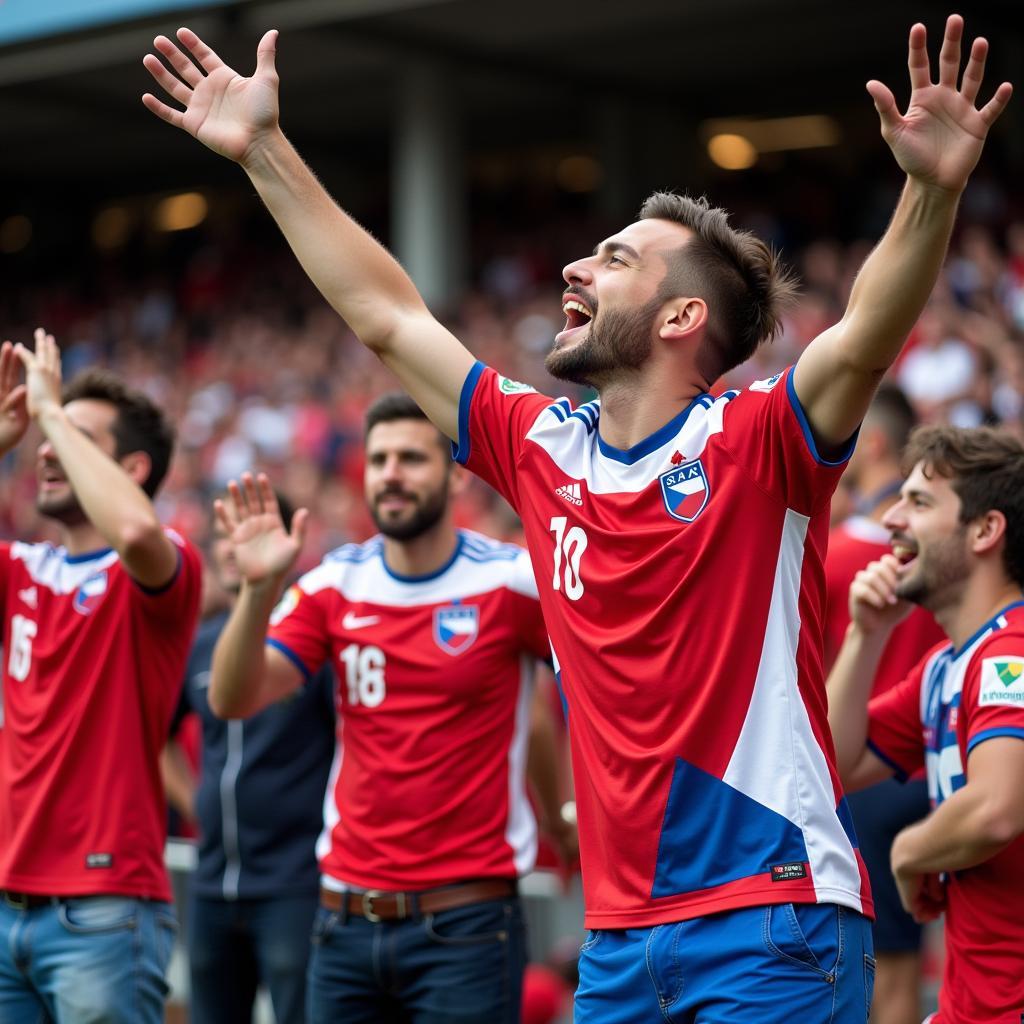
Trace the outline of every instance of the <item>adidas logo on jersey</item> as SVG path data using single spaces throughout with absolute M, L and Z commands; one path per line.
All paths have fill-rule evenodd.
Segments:
M 556 488 L 556 495 L 577 506 L 582 506 L 583 503 L 579 483 L 568 483 L 560 487 Z

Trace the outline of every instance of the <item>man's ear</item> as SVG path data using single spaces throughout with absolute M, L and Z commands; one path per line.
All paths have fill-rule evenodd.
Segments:
M 707 307 L 704 300 L 696 297 L 685 297 L 672 300 L 662 308 L 658 329 L 659 337 L 666 341 L 681 340 L 691 338 L 706 326 L 708 315 Z
M 976 554 L 985 554 L 1001 544 L 1006 534 L 1006 519 L 1004 513 L 994 509 L 986 512 L 979 516 L 969 525 L 968 532 L 972 551 Z
M 150 456 L 143 450 L 129 453 L 118 460 L 119 464 L 136 484 L 143 488 L 148 479 L 152 468 L 152 462 Z

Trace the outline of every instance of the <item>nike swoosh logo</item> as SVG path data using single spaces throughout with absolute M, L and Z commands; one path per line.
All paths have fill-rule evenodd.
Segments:
M 342 624 L 344 629 L 351 630 L 355 630 L 375 624 L 380 621 L 380 616 L 358 616 L 351 612 L 347 612 L 343 618 Z

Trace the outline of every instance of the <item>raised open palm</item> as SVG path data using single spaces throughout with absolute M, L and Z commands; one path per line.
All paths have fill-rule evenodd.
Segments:
M 0 454 L 6 453 L 20 441 L 26 432 L 30 419 L 26 399 L 26 386 L 18 381 L 21 364 L 10 341 L 4 341 L 0 347 Z
M 912 92 L 906 113 L 900 116 L 892 91 L 880 82 L 872 80 L 866 84 L 880 117 L 883 136 L 893 152 L 900 167 L 908 174 L 926 183 L 952 191 L 961 191 L 979 159 L 988 131 L 1006 106 L 1012 93 L 1012 86 L 1004 81 L 991 98 L 980 110 L 975 104 L 983 80 L 988 44 L 982 37 L 974 40 L 959 88 L 957 84 L 960 67 L 963 18 L 952 14 L 947 20 L 939 61 L 939 81 L 932 83 L 924 25 L 915 23 L 910 32 L 908 62 Z
M 257 48 L 257 66 L 251 78 L 243 77 L 231 68 L 190 29 L 182 28 L 177 31 L 178 44 L 163 36 L 156 37 L 153 45 L 177 74 L 172 74 L 156 55 L 147 54 L 143 60 L 144 65 L 168 96 L 182 105 L 184 110 L 175 109 L 148 92 L 142 98 L 143 104 L 158 117 L 187 132 L 218 154 L 243 163 L 255 143 L 277 127 L 279 80 L 275 69 L 276 29 L 266 32 Z
M 215 512 L 223 529 L 232 542 L 236 564 L 244 579 L 253 585 L 278 580 L 290 571 L 303 545 L 308 512 L 304 509 L 297 510 L 293 518 L 291 533 L 285 530 L 276 497 L 266 475 L 261 474 L 255 479 L 250 472 L 241 476 L 241 485 L 233 480 L 228 483 L 228 499 L 215 501 Z

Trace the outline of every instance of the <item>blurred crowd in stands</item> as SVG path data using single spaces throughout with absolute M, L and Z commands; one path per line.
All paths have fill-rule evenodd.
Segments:
M 4 312 L 5 328 L 15 340 L 27 341 L 32 327 L 41 323 L 54 332 L 64 351 L 65 377 L 93 362 L 110 365 L 167 407 L 180 432 L 174 468 L 159 501 L 162 518 L 202 545 L 209 533 L 209 505 L 228 480 L 248 468 L 263 468 L 296 505 L 310 507 L 312 528 L 300 568 L 312 567 L 327 549 L 373 532 L 361 496 L 361 419 L 369 402 L 396 382 L 356 340 L 310 285 L 290 254 L 270 235 L 261 243 L 199 240 L 182 259 L 134 279 L 130 268 L 91 270 L 84 278 L 20 289 Z M 999 422 L 1024 433 L 1024 221 L 987 224 L 966 220 L 960 228 L 939 286 L 892 373 L 925 421 L 945 420 L 964 426 Z M 562 323 L 560 263 L 592 248 L 601 228 L 589 223 L 547 233 L 542 240 L 510 242 L 481 264 L 475 287 L 446 315 L 451 327 L 479 358 L 517 379 L 557 395 L 575 390 L 546 376 L 542 361 Z M 811 338 L 838 319 L 868 244 L 823 239 L 783 253 L 803 278 L 802 300 L 786 319 L 783 335 L 715 387 L 740 386 L 771 375 L 794 361 Z M 0 476 L 0 532 L 5 536 L 47 538 L 47 528 L 34 512 L 33 445 L 22 445 L 9 456 L 12 462 Z M 497 496 L 475 483 L 461 505 L 460 522 L 499 537 L 515 537 L 516 521 Z

